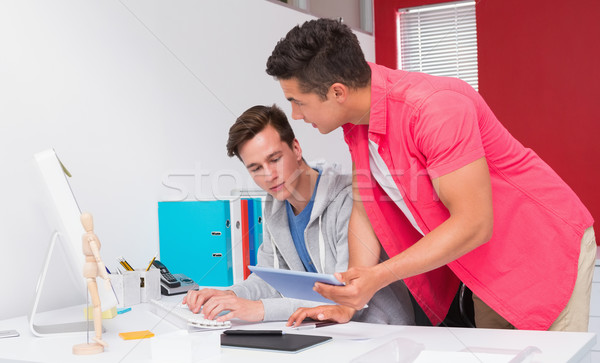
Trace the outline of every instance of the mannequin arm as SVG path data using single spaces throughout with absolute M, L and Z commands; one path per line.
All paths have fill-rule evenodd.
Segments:
M 104 279 L 109 281 L 109 277 L 104 264 L 100 256 L 98 245 L 95 240 L 92 239 L 89 243 L 91 249 L 99 269 L 99 275 Z

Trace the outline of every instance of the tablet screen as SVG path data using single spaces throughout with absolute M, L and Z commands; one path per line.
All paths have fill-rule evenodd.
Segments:
M 320 282 L 340 286 L 344 284 L 340 282 L 332 275 L 308 272 L 304 271 L 296 271 L 254 266 L 248 266 L 250 270 L 274 288 L 285 297 L 320 302 L 330 304 L 335 304 L 335 302 L 325 298 L 313 290 L 314 282 Z

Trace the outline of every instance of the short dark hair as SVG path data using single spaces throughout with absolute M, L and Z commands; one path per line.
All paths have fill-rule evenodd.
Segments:
M 241 160 L 239 153 L 239 147 L 245 142 L 250 140 L 270 124 L 278 133 L 281 139 L 292 148 L 295 137 L 293 130 L 285 114 L 276 104 L 269 107 L 260 105 L 254 106 L 246 110 L 243 114 L 239 116 L 229 130 L 229 135 L 227 143 L 227 153 L 229 157 L 237 156 Z
M 349 27 L 337 20 L 323 18 L 315 20 L 308 21 L 291 29 L 284 38 L 278 42 L 267 62 L 266 72 L 270 75 L 283 80 L 294 78 L 298 80 L 301 91 L 305 93 L 313 92 L 325 99 L 330 86 L 334 83 L 338 82 L 355 89 L 367 86 L 371 78 L 371 70 L 365 59 L 357 37 Z

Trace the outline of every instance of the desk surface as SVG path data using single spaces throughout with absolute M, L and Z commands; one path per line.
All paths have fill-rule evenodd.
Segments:
M 575 333 L 428 327 L 378 325 L 352 322 L 347 324 L 325 327 L 314 330 L 292 331 L 296 333 L 333 336 L 332 341 L 295 354 L 230 348 L 221 348 L 220 357 L 209 361 L 214 362 L 322 362 L 325 356 L 338 362 L 348 362 L 379 347 L 390 347 L 390 343 L 396 342 L 418 345 L 424 350 L 419 361 L 436 361 L 435 354 L 444 354 L 444 361 L 450 361 L 451 356 L 464 362 L 464 357 L 457 357 L 464 352 L 484 353 L 473 361 L 508 361 L 528 347 L 536 347 L 541 352 L 531 357 L 534 362 L 569 362 L 590 361 L 589 353 L 597 337 L 592 333 Z M 73 345 L 85 342 L 85 333 L 56 337 L 38 338 L 31 335 L 26 316 L 0 321 L 0 330 L 17 329 L 21 337 L 0 339 L 0 363 L 4 359 L 43 362 L 152 362 L 151 339 L 124 341 L 118 336 L 118 332 L 150 330 L 158 337 L 177 331 L 175 326 L 151 312 L 148 304 L 140 304 L 132 307 L 131 311 L 103 322 L 107 331 L 102 337 L 109 345 L 106 351 L 98 355 L 83 357 L 72 355 L 71 350 Z M 55 323 L 73 321 L 83 317 L 83 307 L 74 307 L 40 315 L 40 323 Z M 233 328 L 285 329 L 283 322 L 252 324 L 234 321 Z M 182 297 L 171 296 L 167 300 L 176 301 Z M 423 353 L 429 353 L 429 359 Z

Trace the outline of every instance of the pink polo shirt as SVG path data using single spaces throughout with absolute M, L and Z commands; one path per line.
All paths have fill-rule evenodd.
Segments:
M 576 195 L 556 173 L 531 150 L 520 144 L 501 124 L 478 93 L 462 80 L 390 69 L 370 63 L 372 72 L 370 125 L 343 125 L 344 134 L 357 170 L 357 182 L 368 217 L 383 247 L 391 258 L 422 238 L 394 203 L 389 199 L 370 173 L 368 139 L 379 145 L 378 152 L 388 167 L 398 188 L 421 230 L 426 234 L 448 219 L 449 213 L 434 191 L 431 180 L 456 170 L 484 156 L 489 166 L 493 194 L 494 232 L 489 242 L 441 268 L 409 278 L 404 281 L 432 322 L 438 325 L 445 316 L 461 280 L 477 295 L 518 329 L 547 330 L 567 304 L 576 280 L 580 241 L 586 228 L 594 224 L 591 215 Z

